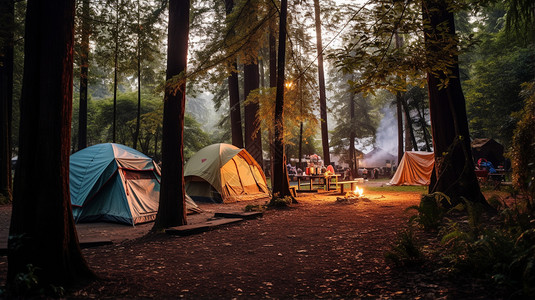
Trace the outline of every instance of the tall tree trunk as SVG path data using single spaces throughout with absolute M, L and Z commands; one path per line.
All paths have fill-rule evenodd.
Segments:
M 397 110 L 398 142 L 398 166 L 404 154 L 403 135 L 403 125 L 402 102 L 402 96 L 400 92 L 396 92 L 396 106 Z M 402 44 L 402 40 L 399 36 L 397 30 L 394 34 L 396 48 L 398 49 L 401 48 Z
M 318 80 L 320 96 L 319 100 L 320 104 L 321 132 L 322 138 L 323 158 L 325 165 L 330 165 L 330 156 L 328 135 L 327 112 L 326 100 L 325 83 L 323 63 L 323 52 L 322 41 L 321 26 L 320 11 L 319 0 L 314 0 L 315 19 L 316 33 L 317 47 L 318 63 Z
M 409 151 L 413 150 L 418 151 L 418 147 L 414 131 L 413 121 L 411 117 L 410 116 L 410 110 L 406 99 L 404 95 L 403 95 L 401 99 L 402 105 L 404 110 L 405 122 L 405 133 L 406 131 L 405 138 L 405 151 Z
M 115 143 L 116 141 L 117 106 L 117 102 L 118 70 L 118 55 L 119 47 L 118 42 L 119 32 L 119 6 L 120 8 L 119 0 L 116 0 L 116 15 L 115 34 L 114 41 L 115 45 L 114 58 L 114 74 L 113 97 L 113 111 L 112 134 L 112 142 Z
M 137 18 L 138 22 L 137 27 L 138 32 L 137 33 L 137 96 L 138 98 L 136 120 L 136 126 L 134 135 L 133 140 L 133 148 L 137 150 L 137 145 L 139 137 L 140 128 L 141 110 L 141 52 L 141 48 L 140 44 L 141 36 L 140 12 L 140 4 L 139 0 L 137 2 Z
M 403 119 L 402 106 L 401 99 L 402 97 L 400 92 L 396 92 L 396 103 L 397 119 L 398 141 L 398 166 L 404 154 L 403 131 Z
M 260 81 L 259 85 L 261 88 L 265 88 L 265 76 L 264 65 L 264 61 L 260 56 L 258 60 L 259 70 L 259 77 Z
M 269 52 L 269 84 L 270 88 L 277 88 L 277 64 L 276 41 L 274 19 L 270 19 L 269 34 L 268 38 Z M 274 133 L 270 132 L 269 141 L 270 147 L 269 152 L 270 150 L 270 168 L 271 166 L 270 173 L 273 179 L 274 168 L 273 170 L 274 164 L 274 158 L 275 154 L 274 149 L 275 149 L 274 140 Z
M 301 168 L 302 159 L 303 155 L 302 151 L 303 137 L 303 121 L 300 122 L 299 136 L 299 140 L 298 157 L 299 168 Z M 298 80 L 299 95 L 300 111 L 300 115 L 303 115 L 303 108 L 304 104 L 303 101 L 303 90 L 302 81 L 300 77 Z
M 55 1 L 55 6 L 39 0 L 28 1 L 26 15 L 24 73 L 21 100 L 21 115 L 19 145 L 19 157 L 17 165 L 14 186 L 14 195 L 8 245 L 8 265 L 7 284 L 10 290 L 16 293 L 17 288 L 15 283 L 17 274 L 28 273 L 28 265 L 32 265 L 35 269 L 39 287 L 47 288 L 51 285 L 60 286 L 68 286 L 95 277 L 87 265 L 81 253 L 71 210 L 69 183 L 69 164 L 72 106 L 74 19 L 74 0 Z
M 259 103 L 249 103 L 245 105 L 244 113 L 245 115 L 245 148 L 263 169 L 263 160 L 261 136 L 261 132 L 259 128 L 257 128 L 257 116 L 259 109 Z M 251 91 L 259 88 L 259 71 L 258 64 L 255 62 L 244 65 L 244 98 L 246 99 Z
M 461 201 L 460 197 L 488 205 L 481 191 L 474 171 L 474 167 L 470 144 L 470 138 L 464 97 L 459 78 L 458 59 L 456 55 L 446 55 L 454 60 L 448 71 L 449 75 L 449 83 L 446 87 L 440 88 L 441 80 L 446 80 L 447 76 L 428 73 L 427 77 L 431 123 L 435 161 L 434 170 L 429 187 L 430 192 L 442 192 L 451 197 L 455 203 Z M 443 51 L 452 47 L 451 43 L 455 38 L 454 16 L 445 0 L 424 0 L 423 5 L 424 30 L 427 59 L 436 59 L 446 56 Z
M 275 105 L 275 117 L 274 151 L 274 155 L 272 181 L 272 186 L 273 194 L 282 197 L 289 196 L 296 202 L 289 189 L 289 181 L 286 166 L 286 157 L 284 151 L 284 118 L 283 114 L 284 100 L 285 61 L 286 34 L 287 0 L 281 0 L 280 14 L 279 31 L 278 59 L 277 64 L 276 96 Z
M 423 107 L 421 111 L 418 104 L 417 107 L 417 109 L 419 118 L 419 122 L 422 129 L 422 132 L 426 148 L 426 151 L 430 152 L 431 151 L 430 140 L 428 134 L 427 127 L 427 123 L 425 117 L 425 110 Z
M 154 225 L 152 229 L 154 231 L 174 226 L 185 225 L 186 221 L 184 170 L 183 142 L 186 87 L 185 77 L 181 82 L 178 90 L 166 83 L 164 103 L 162 144 L 162 169 L 160 198 L 158 211 Z M 167 71 L 166 78 L 168 82 L 174 77 L 185 73 L 187 65 L 190 1 L 186 0 L 170 0 L 169 5 Z
M 12 199 L 11 153 L 12 125 L 12 109 L 13 87 L 13 65 L 14 53 L 13 49 L 14 11 L 14 1 L 9 0 L 0 2 L 0 15 L 3 25 L 0 31 L 0 117 L 0 198 L 3 197 L 10 203 Z
M 230 72 L 228 78 L 229 98 L 230 112 L 231 132 L 232 144 L 239 148 L 244 148 L 243 138 L 243 134 L 241 112 L 241 105 L 239 95 L 239 90 L 238 69 L 236 59 L 233 59 L 229 66 Z M 226 11 L 227 16 L 232 12 L 234 5 L 234 0 L 224 0 Z
M 403 112 L 404 120 L 403 118 L 404 124 L 404 151 L 412 151 L 413 149 L 413 143 L 411 139 L 413 135 L 412 133 L 412 129 L 410 126 L 409 121 L 409 117 L 406 111 Z
M 355 141 L 355 122 L 356 124 L 355 115 L 355 100 L 354 100 L 356 93 L 353 91 L 351 91 L 349 101 L 349 116 L 351 127 L 350 125 L 349 148 L 349 164 L 351 175 L 351 179 L 355 178 L 358 173 L 356 160 Z
M 79 117 L 78 140 L 78 151 L 87 147 L 87 125 L 88 103 L 88 77 L 89 55 L 89 45 L 90 23 L 90 0 L 83 0 L 82 7 L 81 43 L 80 64 L 80 82 Z

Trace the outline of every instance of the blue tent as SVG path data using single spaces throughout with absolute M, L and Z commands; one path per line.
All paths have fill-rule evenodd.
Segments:
M 91 146 L 71 155 L 70 160 L 70 192 L 74 218 L 76 222 L 106 221 L 124 223 L 133 225 L 154 220 L 158 209 L 160 188 L 160 169 L 151 158 L 138 151 L 123 145 L 110 143 Z M 188 208 L 194 208 L 195 204 L 192 201 L 186 204 Z

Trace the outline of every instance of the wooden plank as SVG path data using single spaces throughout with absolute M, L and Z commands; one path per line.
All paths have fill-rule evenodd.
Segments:
M 214 214 L 214 218 L 240 218 L 248 220 L 257 218 L 263 216 L 263 212 L 259 212 L 258 211 L 254 212 L 217 212 Z
M 212 230 L 222 226 L 243 221 L 243 218 L 224 218 L 208 221 L 203 223 L 188 225 L 178 226 L 166 229 L 165 231 L 167 234 L 174 235 L 187 236 L 204 232 Z
M 88 239 L 86 240 L 81 240 L 80 243 L 80 248 L 84 249 L 87 248 L 96 247 L 106 245 L 110 245 L 114 243 L 111 240 L 107 239 Z

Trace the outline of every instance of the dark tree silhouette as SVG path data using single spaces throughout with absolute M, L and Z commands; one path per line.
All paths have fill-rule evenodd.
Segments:
M 278 197 L 292 196 L 289 187 L 288 177 L 286 167 L 286 158 L 284 152 L 284 142 L 283 138 L 284 134 L 284 123 L 283 118 L 284 96 L 285 64 L 286 30 L 287 6 L 287 0 L 282 0 L 280 11 L 279 34 L 278 59 L 277 64 L 276 96 L 275 105 L 275 124 L 273 148 L 274 148 L 272 183 L 273 194 L 280 196 Z
M 17 274 L 28 273 L 28 266 L 33 266 L 40 287 L 59 286 L 67 286 L 94 277 L 81 254 L 71 210 L 69 183 L 69 159 L 72 107 L 74 18 L 74 0 L 55 1 L 54 5 L 44 1 L 28 1 L 26 14 L 24 74 L 21 99 L 21 114 L 19 148 L 19 156 L 15 176 L 12 214 L 8 245 L 9 249 L 7 283 L 9 290 L 17 290 L 15 281 Z
M 186 86 L 185 78 L 181 77 L 186 72 L 187 63 L 190 1 L 186 0 L 170 0 L 169 7 L 168 42 L 166 85 L 164 103 L 162 145 L 162 175 L 159 207 L 154 226 L 152 230 L 154 231 L 174 226 L 185 225 L 186 221 L 184 169 L 183 139 Z
M 466 110 L 465 99 L 461 88 L 457 53 L 444 53 L 448 49 L 456 49 L 450 44 L 456 40 L 455 35 L 454 14 L 448 6 L 449 1 L 441 0 L 425 0 L 422 7 L 423 12 L 425 41 L 427 60 L 440 65 L 445 57 L 451 60 L 443 65 L 447 65 L 446 72 L 429 72 L 427 76 L 433 145 L 435 156 L 435 164 L 429 188 L 430 192 L 442 192 L 451 197 L 455 202 L 459 201 L 461 196 L 471 201 L 488 204 L 482 194 L 474 171 L 474 167 L 470 144 L 470 140 Z
M 254 103 L 245 103 L 244 116 L 245 133 L 244 142 L 246 150 L 250 153 L 260 166 L 263 168 L 263 158 L 261 136 L 261 132 L 256 125 L 257 119 L 257 114 L 259 110 L 259 106 L 258 101 Z M 246 99 L 251 91 L 259 88 L 259 71 L 258 62 L 244 64 L 244 98 Z
M 319 4 L 319 0 L 314 0 L 315 20 L 316 34 L 317 44 L 318 66 L 318 80 L 320 96 L 319 98 L 320 104 L 321 132 L 322 140 L 323 158 L 325 165 L 330 165 L 330 156 L 328 135 L 327 112 L 326 100 L 325 83 L 323 60 L 322 36 L 321 29 L 320 8 Z
M 78 147 L 78 151 L 87 147 L 87 117 L 88 109 L 87 111 L 88 103 L 88 78 L 89 56 L 89 45 L 90 23 L 90 0 L 83 0 L 82 5 L 81 41 L 80 64 L 80 88 L 79 111 Z
M 230 73 L 228 77 L 229 98 L 230 112 L 231 132 L 232 144 L 239 148 L 243 148 L 243 133 L 241 115 L 241 109 L 239 95 L 239 88 L 238 73 L 236 60 L 235 57 L 229 65 L 230 69 Z M 226 11 L 226 15 L 229 15 L 232 11 L 234 7 L 234 0 L 224 0 Z
M 12 132 L 11 134 L 12 114 L 13 82 L 13 41 L 14 19 L 14 0 L 0 1 L 0 82 L 0 195 L 11 201 L 12 195 L 11 158 L 11 144 Z

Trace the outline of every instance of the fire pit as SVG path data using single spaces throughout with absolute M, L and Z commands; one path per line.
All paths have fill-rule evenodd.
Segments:
M 370 199 L 364 197 L 364 193 L 363 189 L 356 186 L 355 190 L 350 191 L 346 193 L 344 197 L 337 197 L 337 202 L 344 203 L 355 203 L 362 200 L 366 201 Z

